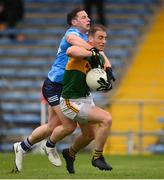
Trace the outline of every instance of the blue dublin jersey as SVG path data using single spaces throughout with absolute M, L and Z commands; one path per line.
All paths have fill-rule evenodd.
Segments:
M 70 44 L 66 41 L 66 37 L 70 34 L 74 34 L 80 37 L 86 41 L 88 41 L 88 34 L 83 34 L 76 28 L 72 27 L 68 29 L 62 39 L 60 43 L 58 51 L 56 56 L 55 61 L 50 70 L 48 73 L 48 78 L 53 82 L 62 83 L 64 75 L 65 67 L 68 61 L 68 56 L 66 54 L 67 49 L 72 45 Z

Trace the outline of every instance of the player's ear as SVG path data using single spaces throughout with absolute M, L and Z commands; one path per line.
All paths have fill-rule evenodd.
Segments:
M 72 25 L 75 26 L 76 26 L 77 22 L 76 19 L 72 19 Z

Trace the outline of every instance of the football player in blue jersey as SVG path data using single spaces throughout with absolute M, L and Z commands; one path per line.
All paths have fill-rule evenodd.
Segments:
M 14 144 L 16 170 L 20 172 L 22 169 L 23 160 L 23 156 L 26 152 L 30 150 L 33 145 L 48 137 L 52 134 L 54 129 L 61 131 L 61 124 L 63 120 L 66 127 L 67 131 L 68 132 L 64 131 L 59 140 L 63 138 L 66 134 L 70 134 L 76 127 L 76 125 L 72 125 L 68 119 L 64 116 L 60 109 L 59 105 L 62 88 L 62 84 L 66 63 L 67 65 L 68 57 L 66 54 L 67 49 L 72 45 L 80 46 L 89 49 L 94 48 L 87 43 L 88 39 L 88 35 L 87 33 L 90 28 L 90 19 L 87 14 L 84 10 L 80 8 L 76 8 L 70 12 L 67 16 L 67 22 L 70 27 L 66 32 L 61 41 L 59 47 L 54 63 L 48 73 L 48 77 L 44 82 L 42 89 L 43 95 L 47 101 L 49 105 L 48 112 L 48 123 L 40 126 L 34 130 L 30 136 L 22 142 L 18 142 Z M 53 165 L 57 166 L 61 166 L 62 162 L 57 152 L 55 147 L 55 143 L 52 142 L 50 137 L 46 143 L 45 151 Z

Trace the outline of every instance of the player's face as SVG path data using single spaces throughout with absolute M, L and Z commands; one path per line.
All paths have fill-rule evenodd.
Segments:
M 102 31 L 96 31 L 92 38 L 91 37 L 92 41 L 92 45 L 98 49 L 98 50 L 103 51 L 104 51 L 105 46 L 107 38 L 107 36 L 106 32 Z
M 82 33 L 86 33 L 90 28 L 90 19 L 85 11 L 81 11 L 77 13 L 76 18 L 72 21 L 74 22 L 72 22 L 74 26 L 78 28 Z

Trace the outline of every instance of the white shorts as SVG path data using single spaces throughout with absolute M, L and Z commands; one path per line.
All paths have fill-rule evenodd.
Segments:
M 65 99 L 61 97 L 60 100 L 60 107 L 65 116 L 72 120 L 77 121 L 82 124 L 84 124 L 88 123 L 88 114 L 91 107 L 95 106 L 94 102 L 93 101 L 92 95 L 90 94 L 89 96 L 81 98 L 75 99 Z

